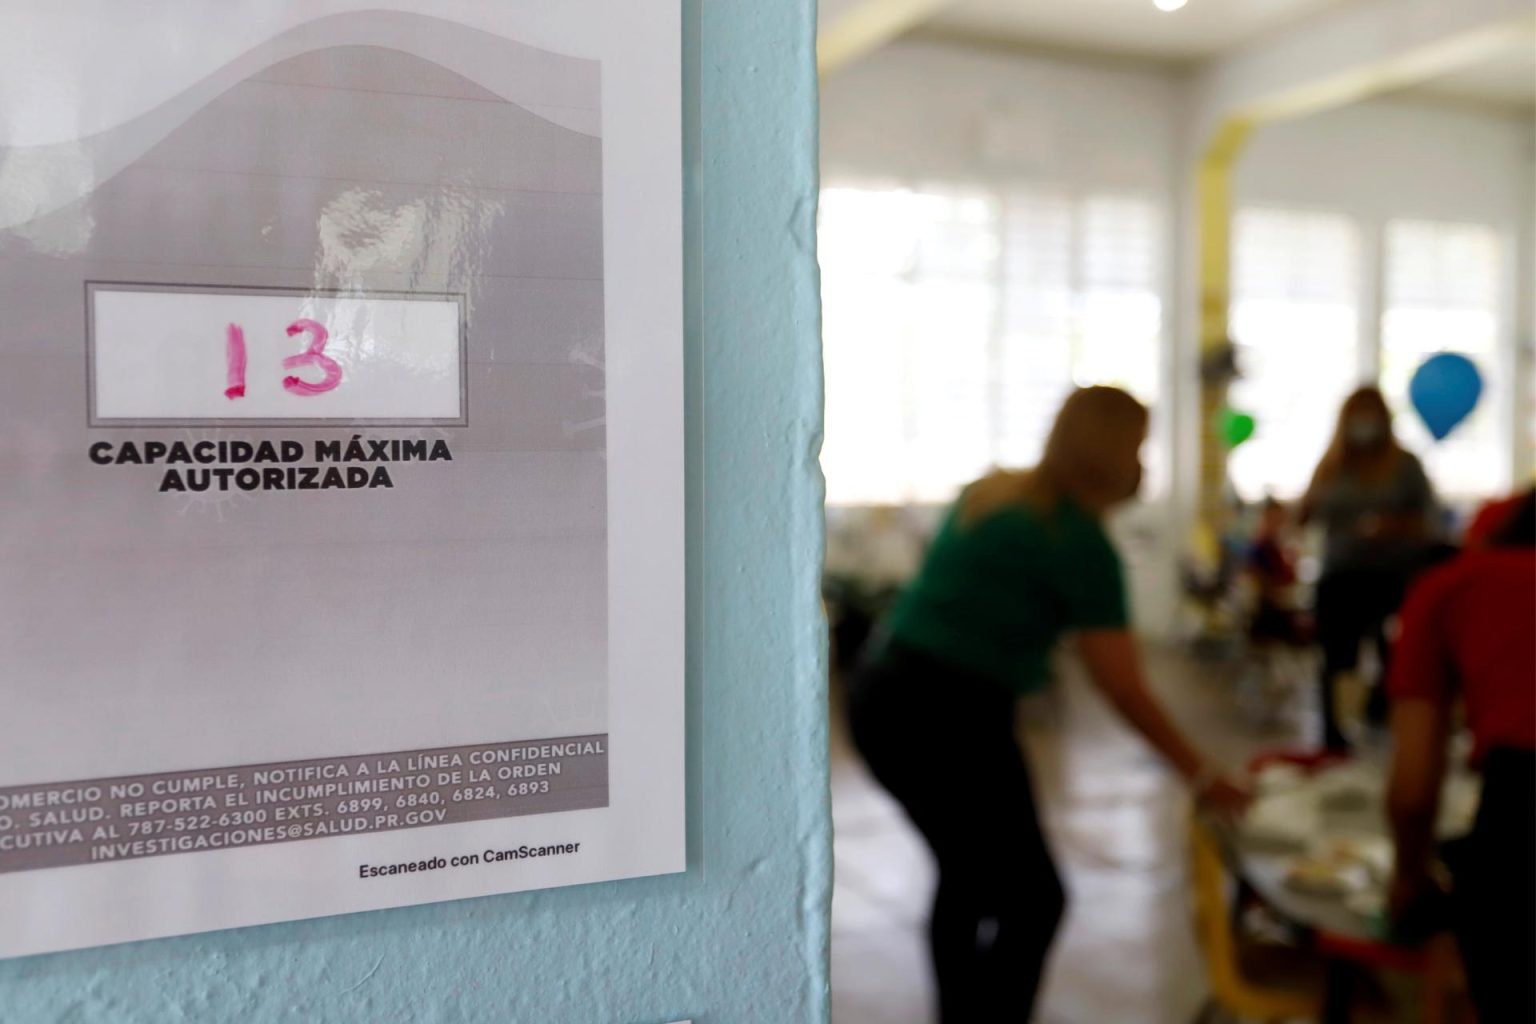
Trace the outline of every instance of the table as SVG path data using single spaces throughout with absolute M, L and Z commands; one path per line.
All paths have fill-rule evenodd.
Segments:
M 1288 870 L 1301 851 L 1253 841 L 1245 837 L 1240 827 L 1211 823 L 1229 869 L 1269 907 L 1287 921 L 1313 933 L 1326 962 L 1323 1019 L 1326 1024 L 1349 1021 L 1356 983 L 1363 966 L 1421 968 L 1425 953 L 1419 948 L 1396 945 L 1378 935 L 1376 922 L 1345 906 L 1345 897 L 1298 890 L 1287 882 Z M 1390 831 L 1384 804 L 1385 783 L 1389 762 L 1387 751 L 1377 749 L 1347 763 L 1347 769 L 1354 777 L 1368 779 L 1373 798 L 1342 807 L 1319 806 L 1321 838 L 1338 836 L 1389 837 Z M 1448 786 L 1466 786 L 1470 777 L 1463 771 L 1448 779 Z M 1452 838 L 1462 827 L 1461 823 L 1441 833 L 1442 840 Z M 1319 776 L 1337 769 L 1321 769 Z M 1373 884 L 1385 886 L 1385 878 Z

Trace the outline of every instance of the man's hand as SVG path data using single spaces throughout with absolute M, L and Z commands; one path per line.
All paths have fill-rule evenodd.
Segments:
M 1446 927 L 1449 918 L 1448 893 L 1445 885 L 1430 872 L 1418 871 L 1394 872 L 1389 888 L 1387 911 L 1390 933 L 1395 940 L 1415 945 Z
M 1389 888 L 1388 909 L 1391 918 L 1395 921 L 1401 920 L 1408 915 L 1432 883 L 1427 874 L 1394 872 Z

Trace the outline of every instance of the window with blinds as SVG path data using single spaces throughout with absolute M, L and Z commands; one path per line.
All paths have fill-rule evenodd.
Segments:
M 1231 329 L 1242 376 L 1230 389 L 1231 406 L 1255 417 L 1254 437 L 1231 454 L 1229 472 L 1237 494 L 1250 502 L 1269 496 L 1292 500 L 1302 494 L 1332 434 L 1340 404 L 1361 380 L 1358 299 L 1360 276 L 1359 237 L 1355 225 L 1345 216 L 1309 211 L 1257 208 L 1241 210 L 1234 219 Z
M 1509 431 L 1500 429 L 1500 412 L 1506 399 L 1499 363 L 1500 238 L 1494 228 L 1478 225 L 1403 220 L 1388 223 L 1384 238 L 1384 282 L 1381 343 L 1381 387 L 1394 411 L 1397 434 L 1407 446 L 1421 453 L 1432 480 L 1447 497 L 1458 498 L 1498 493 L 1508 488 L 1510 463 Z M 1459 352 L 1478 365 L 1484 381 L 1483 397 L 1473 413 L 1444 440 L 1435 443 L 1414 411 L 1408 394 L 1411 377 L 1427 358 L 1441 351 Z
M 941 503 L 992 465 L 1026 465 L 1037 459 L 1056 408 L 1072 386 L 1100 383 L 1122 385 L 1149 403 L 1157 399 L 1161 358 L 1160 210 L 1144 198 L 1103 195 L 1077 196 L 1046 189 L 830 187 L 822 193 L 820 230 L 827 413 L 822 461 L 830 504 Z M 1165 459 L 1149 444 L 1148 491 L 1162 487 Z

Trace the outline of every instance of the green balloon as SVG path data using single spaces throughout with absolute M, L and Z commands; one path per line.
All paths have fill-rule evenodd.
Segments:
M 1222 409 L 1218 417 L 1217 428 L 1219 436 L 1227 449 L 1232 451 L 1253 437 L 1256 429 L 1256 420 L 1250 415 L 1227 407 Z

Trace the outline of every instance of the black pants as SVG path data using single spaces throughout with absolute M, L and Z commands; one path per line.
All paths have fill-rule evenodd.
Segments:
M 1480 1024 L 1528 1024 L 1536 1019 L 1536 752 L 1497 748 L 1489 753 L 1483 765 L 1484 789 L 1473 833 L 1459 846 L 1455 863 L 1453 904 L 1457 937 L 1465 963 L 1469 986 Z
M 1355 563 L 1327 566 L 1318 582 L 1315 603 L 1316 635 L 1324 656 L 1320 679 L 1320 697 L 1325 747 L 1344 750 L 1348 745 L 1339 727 L 1335 707 L 1335 687 L 1338 674 L 1356 668 L 1361 641 L 1369 639 L 1376 645 L 1382 674 L 1371 694 L 1366 711 L 1367 720 L 1379 725 L 1385 723 L 1389 708 L 1383 684 L 1390 650 L 1386 635 L 1386 623 L 1397 613 L 1412 582 L 1418 575 L 1455 554 L 1455 548 L 1442 544 L 1428 544 L 1379 554 Z
M 1385 635 L 1385 623 L 1398 610 L 1404 595 L 1408 574 L 1395 568 L 1361 566 L 1328 569 L 1318 582 L 1315 612 L 1317 638 L 1324 654 L 1320 682 L 1320 699 L 1325 746 L 1332 750 L 1348 747 L 1337 720 L 1335 691 L 1338 674 L 1357 667 L 1360 643 L 1368 638 L 1374 641 L 1384 670 L 1389 650 Z
M 1373 640 L 1381 663 L 1381 674 L 1366 706 L 1366 721 L 1384 726 L 1387 721 L 1387 690 L 1384 685 L 1390 646 L 1387 642 L 1387 621 L 1397 614 L 1403 598 L 1418 575 L 1457 555 L 1455 546 L 1445 543 L 1426 543 L 1380 551 L 1361 560 L 1324 567 L 1316 596 L 1316 631 L 1322 650 L 1322 743 L 1330 749 L 1347 749 L 1333 704 L 1333 686 L 1340 672 L 1350 671 L 1359 661 L 1360 640 Z
M 999 685 L 910 650 L 890 649 L 858 673 L 852 685 L 850 716 L 854 740 L 879 782 L 901 803 L 934 852 L 940 876 L 929 927 L 942 1024 L 1029 1020 L 1049 948 L 1065 908 L 1064 892 L 1037 818 L 1028 768 L 1014 734 L 1014 698 Z

